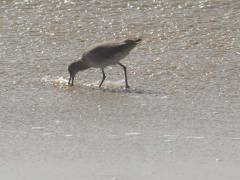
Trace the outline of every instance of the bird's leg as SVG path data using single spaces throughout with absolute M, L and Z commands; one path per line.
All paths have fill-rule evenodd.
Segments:
M 124 64 L 118 63 L 124 70 L 125 78 L 125 86 L 126 88 L 130 88 L 130 86 L 128 84 L 127 75 L 127 71 L 126 66 L 122 65 Z
M 71 84 L 73 87 L 74 83 L 74 75 L 72 78 L 72 84 Z
M 68 85 L 70 85 L 72 79 L 71 75 L 69 78 Z
M 103 76 L 102 80 L 99 86 L 100 87 L 101 87 L 106 77 L 104 70 L 104 68 L 102 66 L 101 68 Z
M 104 70 L 103 66 L 102 68 L 101 66 L 102 73 L 103 75 L 101 83 L 100 82 L 99 87 L 101 87 L 106 77 Z

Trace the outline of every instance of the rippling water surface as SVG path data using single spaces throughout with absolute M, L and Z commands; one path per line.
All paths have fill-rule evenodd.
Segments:
M 0 179 L 9 180 L 36 180 L 40 179 L 53 180 L 78 179 L 95 180 L 127 180 L 140 179 L 191 180 L 195 179 L 214 180 L 240 180 L 240 154 L 240 5 L 240 0 L 108 0 L 103 1 L 93 0 L 84 1 L 70 0 L 18 0 L 0 0 Z M 143 42 L 122 61 L 128 68 L 130 90 L 124 90 L 124 76 L 121 68 L 117 66 L 106 68 L 107 80 L 101 90 L 97 86 L 103 76 L 98 69 L 90 69 L 78 74 L 74 87 L 67 87 L 68 76 L 67 67 L 70 63 L 79 59 L 84 51 L 94 44 L 111 40 L 117 40 L 135 36 L 143 38 Z

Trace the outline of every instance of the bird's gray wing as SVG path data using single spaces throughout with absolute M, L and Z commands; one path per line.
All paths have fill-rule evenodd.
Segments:
M 89 51 L 88 54 L 90 54 L 92 58 L 93 57 L 94 57 L 98 59 L 109 59 L 113 57 L 119 53 L 120 53 L 126 50 L 127 48 L 125 44 L 109 44 L 111 45 L 106 45 L 98 46 Z

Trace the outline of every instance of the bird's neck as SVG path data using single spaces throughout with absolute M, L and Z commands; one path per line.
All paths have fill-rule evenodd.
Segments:
M 84 70 L 90 68 L 86 63 L 80 60 L 80 61 L 75 62 L 77 63 L 78 70 Z

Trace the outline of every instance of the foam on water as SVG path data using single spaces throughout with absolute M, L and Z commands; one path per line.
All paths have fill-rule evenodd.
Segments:
M 54 77 L 56 78 L 46 75 L 48 76 L 44 76 L 41 80 L 42 83 L 49 84 L 56 86 L 58 86 L 62 88 L 63 87 L 67 87 L 68 85 L 68 80 L 63 77 L 59 76 L 60 77 Z
M 56 86 L 63 87 L 67 87 L 68 85 L 68 79 L 65 78 L 61 76 L 53 77 L 47 75 L 43 77 L 42 76 L 41 82 L 45 84 L 50 84 Z M 102 85 L 101 89 L 117 89 L 122 88 L 126 85 L 125 84 L 124 80 L 119 80 L 121 81 L 104 81 L 103 85 Z M 96 81 L 98 82 L 88 83 L 84 83 L 78 82 L 79 85 L 92 88 L 98 88 L 100 83 L 100 82 Z
M 235 137 L 237 138 L 231 138 L 231 140 L 240 140 L 240 137 Z
M 44 127 L 39 127 L 41 126 L 37 127 L 32 127 L 32 130 L 42 130 L 46 128 Z
M 188 136 L 184 138 L 188 139 L 204 139 L 204 137 L 202 136 Z
M 139 132 L 127 132 L 126 131 L 125 136 L 137 136 L 142 134 Z
M 100 81 L 90 82 L 75 82 L 75 85 L 79 86 L 83 86 L 94 90 L 100 90 L 104 92 L 121 93 L 129 93 L 140 94 L 144 94 L 161 95 L 162 97 L 162 99 L 167 99 L 168 97 L 165 93 L 152 90 L 145 89 L 141 89 L 132 87 L 130 89 L 126 89 L 125 86 L 125 80 L 123 79 L 124 80 L 114 81 L 104 81 L 104 82 L 101 88 L 99 88 Z M 44 84 L 51 85 L 62 88 L 68 88 L 68 78 L 65 78 L 61 76 L 53 77 L 47 75 L 41 78 L 41 82 Z
M 102 88 L 115 88 L 124 87 L 125 83 L 124 80 L 120 80 L 118 81 L 104 81 L 103 85 L 102 83 Z M 99 87 L 100 82 L 96 82 L 92 83 L 83 83 L 84 86 L 91 87 Z
M 74 135 L 70 134 L 65 134 L 64 137 L 72 137 Z

